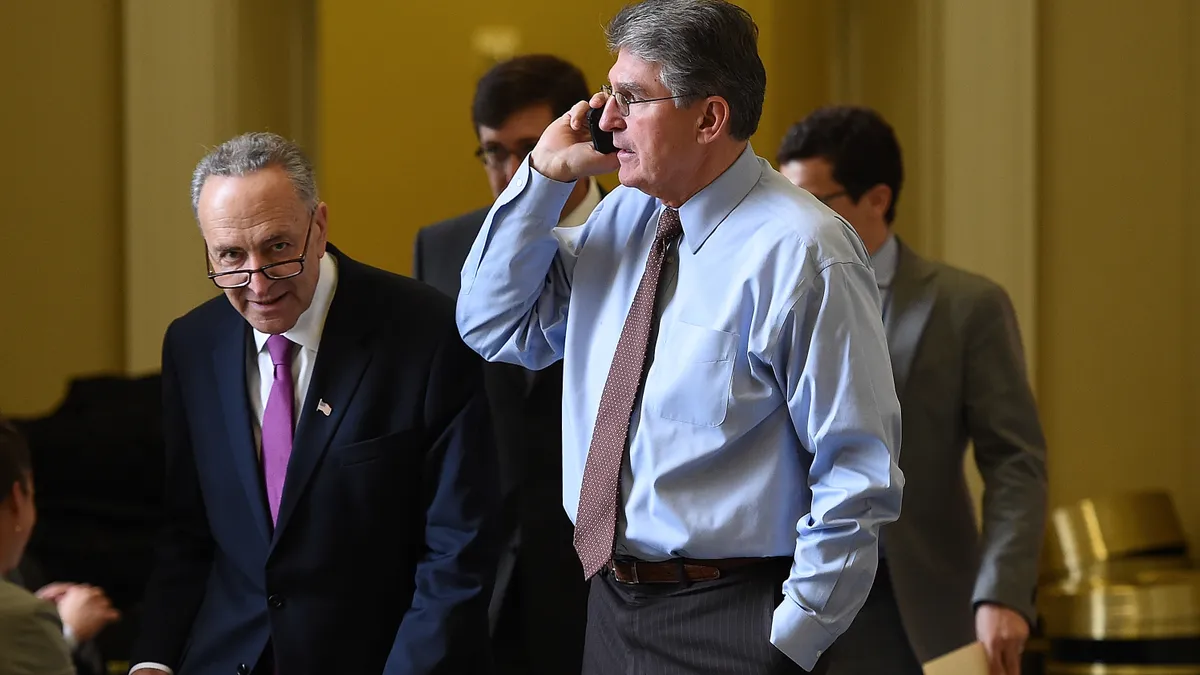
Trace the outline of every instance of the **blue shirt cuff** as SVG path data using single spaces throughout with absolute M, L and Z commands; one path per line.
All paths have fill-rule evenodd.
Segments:
M 809 613 L 785 595 L 783 601 L 774 612 L 770 638 L 770 643 L 807 671 L 812 671 L 819 657 L 836 639 Z
M 498 200 L 503 204 L 507 204 L 528 189 L 528 194 L 523 201 L 523 208 L 532 214 L 555 225 L 558 223 L 561 213 L 577 182 L 564 183 L 546 177 L 531 166 L 530 156 L 526 158 Z

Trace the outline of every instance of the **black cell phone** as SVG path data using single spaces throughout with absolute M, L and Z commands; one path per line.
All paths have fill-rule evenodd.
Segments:
M 590 108 L 588 116 L 589 129 L 593 145 L 596 151 L 605 154 L 611 154 L 617 151 L 613 143 L 613 133 L 604 131 L 600 127 L 600 120 L 604 112 L 604 108 Z

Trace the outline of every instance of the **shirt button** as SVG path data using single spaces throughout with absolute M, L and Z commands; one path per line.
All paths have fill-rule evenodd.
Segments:
M 275 609 L 282 609 L 285 604 L 284 598 L 280 595 L 276 594 L 272 594 L 267 599 L 269 606 Z

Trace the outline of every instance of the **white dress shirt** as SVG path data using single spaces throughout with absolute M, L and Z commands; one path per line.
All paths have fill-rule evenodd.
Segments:
M 294 327 L 282 335 L 298 346 L 293 361 L 292 373 L 294 388 L 294 424 L 299 419 L 312 375 L 325 322 L 337 285 L 337 266 L 332 254 L 327 254 L 321 259 L 319 277 L 312 301 L 309 307 L 298 319 Z M 255 329 L 253 351 L 248 354 L 247 382 L 249 397 L 254 414 L 256 447 L 261 451 L 261 425 L 266 405 L 273 385 L 274 367 L 266 343 L 270 335 Z
M 294 327 L 282 335 L 299 346 L 294 357 L 292 372 L 295 396 L 294 416 L 298 421 L 312 375 L 325 322 L 337 285 L 337 265 L 333 255 L 327 252 L 320 260 L 318 281 L 310 306 L 298 319 Z M 253 428 L 256 450 L 261 456 L 261 424 L 274 379 L 274 366 L 265 344 L 270 335 L 254 329 L 254 346 L 248 349 L 247 385 L 255 423 Z M 141 669 L 155 669 L 173 675 L 173 670 L 162 664 L 149 662 L 135 664 L 131 669 L 131 673 Z

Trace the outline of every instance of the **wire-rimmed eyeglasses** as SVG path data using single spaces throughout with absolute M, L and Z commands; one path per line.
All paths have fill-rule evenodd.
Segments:
M 691 97 L 688 95 L 682 95 L 641 99 L 632 99 L 620 91 L 614 91 L 610 84 L 601 86 L 602 92 L 616 102 L 618 110 L 623 117 L 627 117 L 630 113 L 630 106 L 636 104 L 649 103 Z
M 298 276 L 303 272 L 307 254 L 307 250 L 316 209 L 311 212 L 301 255 L 297 258 L 267 264 L 255 269 L 243 269 L 224 272 L 214 272 L 210 255 L 206 243 L 205 250 L 207 276 L 218 288 L 225 289 L 241 288 L 248 286 L 254 273 L 261 273 L 267 278 L 273 280 L 282 280 Z

